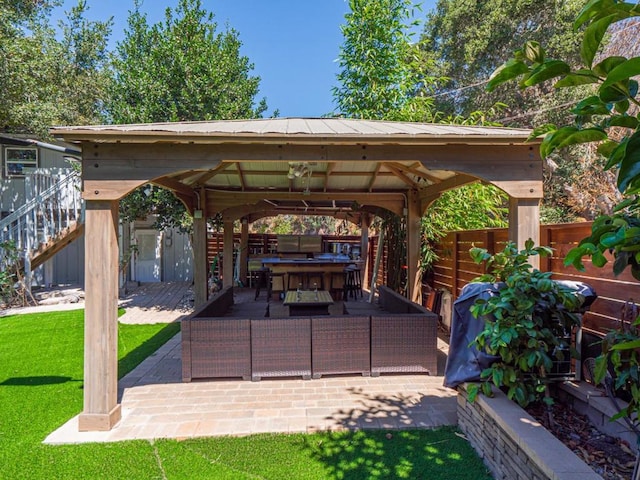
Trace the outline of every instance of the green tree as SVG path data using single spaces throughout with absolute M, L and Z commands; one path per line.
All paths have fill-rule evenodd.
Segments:
M 342 28 L 344 39 L 339 59 L 342 70 L 338 75 L 339 86 L 333 92 L 340 113 L 349 117 L 377 119 L 465 124 L 487 124 L 487 112 L 475 111 L 465 117 L 436 111 L 430 92 L 440 79 L 430 75 L 431 61 L 422 45 L 411 43 L 410 28 L 414 26 L 411 0 L 350 0 L 351 12 L 345 16 L 346 23 Z M 447 230 L 504 225 L 504 216 L 500 211 L 505 203 L 505 195 L 494 188 L 481 185 L 472 185 L 447 193 L 434 205 L 423 219 L 423 269 L 427 269 L 436 258 L 432 246 Z M 387 241 L 393 246 L 390 250 L 394 255 L 389 260 L 390 279 L 399 286 L 402 282 L 401 268 L 404 263 L 404 223 L 399 219 L 385 216 L 381 225 L 385 228 Z M 461 211 L 473 204 L 476 215 L 466 215 Z M 490 108 L 491 112 L 498 111 L 500 106 Z
M 111 121 L 118 123 L 132 123 L 190 121 L 218 119 L 257 118 L 268 108 L 264 99 L 256 104 L 255 99 L 259 90 L 259 77 L 251 75 L 252 65 L 247 57 L 240 54 L 241 43 L 237 32 L 231 28 L 218 34 L 213 14 L 203 9 L 200 0 L 180 0 L 175 10 L 167 8 L 164 21 L 149 26 L 145 14 L 141 12 L 141 0 L 136 0 L 134 10 L 130 12 L 124 40 L 118 43 L 113 60 L 112 80 L 105 107 Z M 171 194 L 157 187 L 143 186 L 120 201 L 121 218 L 130 220 L 151 214 L 157 215 L 156 228 L 176 227 L 183 231 L 190 231 L 191 221 L 182 203 Z
M 111 31 L 111 20 L 100 22 L 86 20 L 85 15 L 87 8 L 84 0 L 79 0 L 77 5 L 68 12 L 66 20 L 60 23 L 61 40 L 56 39 L 56 32 L 47 21 L 51 8 L 60 2 L 14 1 L 0 3 L 0 118 L 0 124 L 6 131 L 30 133 L 46 138 L 50 125 L 61 124 L 96 123 L 102 120 L 102 99 L 106 80 L 104 73 L 107 41 Z
M 333 95 L 338 107 L 338 113 L 351 118 L 380 119 L 398 119 L 400 111 L 415 113 L 415 105 L 409 105 L 421 80 L 420 71 L 415 60 L 419 51 L 411 42 L 409 31 L 413 2 L 409 0 L 349 0 L 350 12 L 345 15 L 346 22 L 341 28 L 344 38 L 338 59 L 341 70 L 337 77 L 340 86 L 333 88 Z M 420 116 L 424 112 L 423 108 L 418 110 Z M 429 106 L 428 100 L 424 106 Z
M 554 103 L 563 101 L 549 95 L 550 89 L 545 86 L 535 91 L 520 92 L 504 87 L 488 93 L 484 86 L 489 75 L 510 53 L 521 45 L 525 39 L 545 41 L 552 55 L 562 52 L 568 56 L 568 61 L 576 65 L 579 60 L 578 47 L 581 34 L 570 29 L 573 20 L 584 2 L 580 0 L 488 0 L 483 2 L 451 0 L 439 0 L 433 12 L 429 14 L 422 37 L 423 45 L 434 62 L 437 74 L 448 79 L 436 88 L 436 104 L 438 109 L 447 113 L 465 116 L 477 110 L 488 110 L 499 101 L 507 105 L 506 111 L 500 113 L 501 117 L 510 118 L 506 123 L 516 126 L 531 126 L 543 113 L 534 116 L 529 113 L 554 107 Z M 564 108 L 544 111 L 544 118 L 565 114 Z
M 113 80 L 106 109 L 114 123 L 127 123 L 249 118 L 259 117 L 267 108 L 264 98 L 255 105 L 255 99 L 259 90 L 259 77 L 250 75 L 253 66 L 247 57 L 240 54 L 241 43 L 237 32 L 231 28 L 218 34 L 213 14 L 202 9 L 200 0 L 180 0 L 175 10 L 167 8 L 164 21 L 153 25 L 147 23 L 146 15 L 140 11 L 141 1 L 136 0 L 134 10 L 130 12 L 124 40 L 117 45 L 113 63 Z
M 490 92 L 484 88 L 490 73 L 527 39 L 546 42 L 550 56 L 562 53 L 570 64 L 577 65 L 579 61 L 579 44 L 582 33 L 571 28 L 573 20 L 584 3 L 580 0 L 488 0 L 482 2 L 439 0 L 435 9 L 429 16 L 421 40 L 429 58 L 432 62 L 434 74 L 447 80 L 437 84 L 434 93 L 434 108 L 449 115 L 466 117 L 478 110 L 488 112 L 498 102 L 504 106 L 487 117 L 505 125 L 528 128 L 535 124 L 564 122 L 569 120 L 565 106 L 576 102 L 583 93 L 566 90 L 558 92 L 545 83 L 522 92 L 502 85 Z M 591 219 L 607 202 L 602 200 L 611 197 L 612 192 L 606 179 L 593 173 L 599 171 L 596 157 L 589 149 L 574 149 L 550 157 L 545 172 L 544 195 L 541 211 L 543 221 L 549 223 L 573 221 L 578 218 Z

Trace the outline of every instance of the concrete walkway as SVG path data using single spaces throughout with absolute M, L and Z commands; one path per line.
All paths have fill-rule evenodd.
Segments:
M 267 432 L 313 432 L 318 430 L 431 428 L 457 424 L 455 391 L 444 387 L 442 376 L 407 375 L 389 375 L 377 377 L 343 376 L 309 380 L 296 379 L 264 380 L 258 382 L 227 380 L 183 383 L 181 379 L 181 349 L 179 333 L 119 382 L 119 396 L 122 407 L 122 419 L 110 432 L 78 432 L 78 419 L 74 417 L 46 438 L 45 443 L 53 444 L 95 442 L 110 442 L 138 439 L 172 438 L 176 439 L 228 435 L 242 435 Z M 174 321 L 186 313 L 181 310 L 180 302 L 189 297 L 188 286 L 170 289 L 165 292 L 176 308 L 159 307 L 141 294 L 128 304 L 131 311 L 119 319 L 135 322 L 155 323 L 161 318 Z M 439 375 L 443 372 L 448 345 L 439 338 Z M 160 287 L 156 285 L 147 291 L 147 296 Z

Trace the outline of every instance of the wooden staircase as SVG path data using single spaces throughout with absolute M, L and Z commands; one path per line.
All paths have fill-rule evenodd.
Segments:
M 20 256 L 22 268 L 30 286 L 30 273 L 80 236 L 84 230 L 84 206 L 81 196 L 81 186 L 80 173 L 72 168 L 54 172 L 35 172 L 28 181 L 37 186 L 31 194 L 27 193 L 31 198 L 22 206 L 0 221 L 0 258 L 4 258 L 3 244 L 10 243 L 16 246 Z M 37 185 L 46 186 L 42 190 Z M 44 181 L 37 176 L 46 177 Z

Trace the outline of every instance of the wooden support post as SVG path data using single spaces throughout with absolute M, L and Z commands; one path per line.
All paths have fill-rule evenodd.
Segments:
M 244 284 L 248 283 L 247 282 L 248 274 L 248 254 L 249 234 L 248 221 L 245 219 L 241 219 L 241 229 L 240 250 L 239 254 L 240 270 L 240 276 L 239 280 Z
M 362 285 L 369 285 L 369 279 L 368 271 L 369 269 L 368 264 L 369 230 L 370 218 L 369 214 L 363 212 L 361 215 L 361 249 L 360 258 L 364 261 L 362 271 Z
M 419 264 L 420 266 L 421 240 L 421 217 L 420 202 L 417 190 L 410 190 L 408 195 L 407 216 L 406 224 L 407 228 L 407 293 L 408 298 L 417 303 L 421 303 L 421 278 Z
M 233 286 L 233 280 L 234 282 L 233 274 L 234 270 L 233 257 L 234 240 L 233 235 L 233 221 L 223 221 L 223 228 L 224 231 L 223 236 L 223 287 Z
M 519 250 L 523 249 L 525 243 L 529 238 L 534 241 L 536 246 L 540 246 L 540 218 L 539 199 L 525 198 L 515 198 L 511 197 L 509 201 L 509 227 L 508 231 L 509 241 L 514 242 Z M 539 268 L 539 256 L 534 256 L 529 259 L 531 264 L 535 268 Z
M 207 232 L 206 219 L 201 211 L 196 210 L 196 215 L 193 220 L 193 242 L 194 264 L 194 308 L 198 308 L 206 303 L 208 296 L 208 274 L 209 268 L 207 254 Z
M 118 323 L 118 252 L 118 201 L 87 201 L 85 217 L 85 321 L 84 344 L 84 401 L 83 410 L 79 417 L 79 431 L 108 431 L 121 419 L 121 408 L 117 401 L 117 391 L 118 373 L 117 369 Z

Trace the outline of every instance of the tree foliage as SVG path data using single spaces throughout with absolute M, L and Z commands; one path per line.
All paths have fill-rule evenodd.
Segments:
M 250 75 L 253 66 L 247 57 L 240 54 L 241 41 L 237 32 L 231 28 L 219 33 L 212 13 L 203 10 L 200 0 L 180 0 L 174 11 L 167 7 L 164 21 L 153 25 L 147 23 L 146 15 L 140 11 L 141 2 L 136 0 L 134 10 L 130 13 L 124 40 L 117 44 L 113 65 L 113 81 L 107 106 L 111 120 L 116 123 L 128 123 L 250 118 L 259 117 L 267 108 L 265 100 L 255 103 L 259 88 L 259 77 Z
M 578 47 L 581 33 L 571 30 L 571 23 L 583 3 L 579 0 L 491 0 L 480 2 L 448 0 L 439 0 L 434 11 L 428 17 L 422 39 L 435 64 L 437 75 L 449 79 L 437 87 L 436 105 L 439 110 L 464 116 L 476 110 L 487 110 L 500 101 L 508 106 L 501 117 L 516 117 L 506 123 L 516 126 L 530 126 L 536 117 L 518 115 L 552 107 L 562 99 L 549 98 L 549 88 L 541 88 L 535 91 L 519 92 L 505 87 L 495 92 L 487 92 L 483 87 L 490 74 L 510 53 L 527 39 L 545 41 L 551 55 L 564 53 L 574 65 L 579 60 Z M 556 109 L 545 112 L 545 117 L 565 113 Z M 445 93 L 454 90 L 453 94 Z
M 411 42 L 409 31 L 411 25 L 413 2 L 409 0 L 349 0 L 350 12 L 345 15 L 346 22 L 341 28 L 344 38 L 338 59 L 341 70 L 336 77 L 340 86 L 333 88 L 333 95 L 338 107 L 338 114 L 352 118 L 400 120 L 408 116 L 423 116 L 425 111 L 430 111 L 430 100 L 423 97 L 422 106 L 412 102 L 420 83 L 424 80 L 421 76 L 421 63 L 417 61 L 418 49 Z
M 174 10 L 167 8 L 164 21 L 149 26 L 145 14 L 141 12 L 141 2 L 137 0 L 128 18 L 128 27 L 123 41 L 118 43 L 113 61 L 112 78 L 106 107 L 110 120 L 116 123 L 132 123 L 190 121 L 218 119 L 257 118 L 268 108 L 265 99 L 255 103 L 259 88 L 259 77 L 251 76 L 252 65 L 247 57 L 240 54 L 241 43 L 237 32 L 231 28 L 218 33 L 213 14 L 203 9 L 200 0 L 180 0 Z M 192 221 L 182 203 L 169 192 L 157 187 L 143 186 L 120 201 L 121 218 L 130 220 L 151 214 L 156 215 L 155 227 L 160 229 L 175 227 L 182 231 L 190 231 Z
M 86 1 L 80 0 L 66 15 L 66 19 L 60 23 L 61 39 L 56 39 L 56 32 L 48 22 L 49 11 L 60 2 L 13 0 L 0 2 L 0 97 L 0 127 L 10 132 L 35 134 L 47 138 L 49 126 L 57 124 L 77 124 L 98 123 L 102 118 L 102 105 L 106 84 L 105 66 L 107 41 L 111 31 L 111 19 L 104 22 L 86 20 L 85 15 L 87 10 Z

